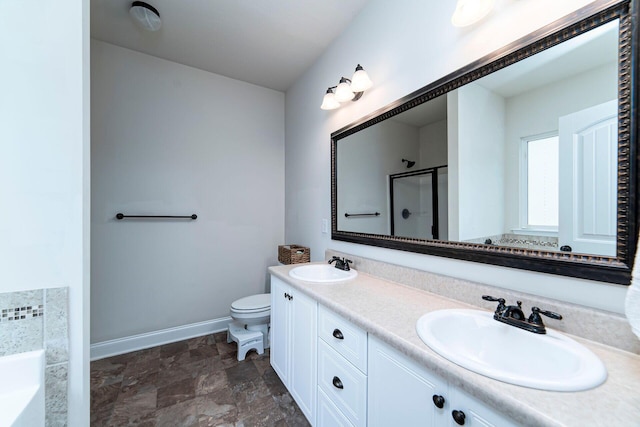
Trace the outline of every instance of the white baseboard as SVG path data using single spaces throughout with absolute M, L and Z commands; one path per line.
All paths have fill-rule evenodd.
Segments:
M 215 319 L 191 324 L 127 337 L 91 344 L 90 349 L 90 359 L 91 361 L 157 346 L 218 332 L 224 331 L 228 329 L 228 323 L 232 321 L 232 317 L 222 317 L 224 318 Z

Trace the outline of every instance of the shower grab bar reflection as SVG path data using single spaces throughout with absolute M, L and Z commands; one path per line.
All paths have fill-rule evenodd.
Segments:
M 190 215 L 186 216 L 182 216 L 160 215 L 126 215 L 122 213 L 118 213 L 117 212 L 116 217 L 118 220 L 122 220 L 124 218 L 175 218 L 190 219 L 194 220 L 197 219 L 197 215 L 195 214 Z
M 374 212 L 376 213 L 369 213 L 353 214 L 345 213 L 345 217 L 349 218 L 350 217 L 356 217 L 375 216 L 380 216 L 380 213 L 378 212 Z

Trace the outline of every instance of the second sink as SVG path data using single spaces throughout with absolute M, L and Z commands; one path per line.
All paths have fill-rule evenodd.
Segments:
M 579 391 L 595 387 L 601 384 L 607 377 L 606 369 L 598 357 L 587 348 L 570 338 L 555 331 L 547 329 L 546 335 L 535 334 L 494 320 L 492 313 L 466 309 L 451 309 L 431 312 L 421 317 L 416 324 L 416 330 L 422 341 L 437 353 L 454 363 L 480 374 L 509 383 L 532 388 L 554 391 Z

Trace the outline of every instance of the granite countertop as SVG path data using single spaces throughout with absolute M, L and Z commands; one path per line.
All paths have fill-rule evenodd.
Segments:
M 347 282 L 331 284 L 317 284 L 294 279 L 289 276 L 289 271 L 298 265 L 269 267 L 269 272 L 316 300 L 321 304 L 420 363 L 433 372 L 519 423 L 530 426 L 640 426 L 640 356 L 636 354 L 577 337 L 570 336 L 593 351 L 603 362 L 607 368 L 608 378 L 602 385 L 594 389 L 580 392 L 555 392 L 538 390 L 504 383 L 475 373 L 450 362 L 433 351 L 421 341 L 415 329 L 416 322 L 424 314 L 435 310 L 455 308 L 480 308 L 422 290 L 385 280 L 360 272 L 356 278 Z

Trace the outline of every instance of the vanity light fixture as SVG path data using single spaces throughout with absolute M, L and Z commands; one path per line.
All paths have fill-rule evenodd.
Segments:
M 457 27 L 463 27 L 471 25 L 477 22 L 487 15 L 492 10 L 495 0 L 457 0 L 456 8 L 451 20 L 453 25 Z
M 161 28 L 162 22 L 158 10 L 152 6 L 142 1 L 133 1 L 129 10 L 130 15 L 134 21 L 144 29 L 148 31 L 157 31 Z
M 328 88 L 324 96 L 322 104 L 320 108 L 324 110 L 330 110 L 338 108 L 342 102 L 350 101 L 356 101 L 361 98 L 364 92 L 365 91 L 372 87 L 373 84 L 368 75 L 361 65 L 358 64 L 351 79 L 341 77 L 339 84 Z
M 345 102 L 354 99 L 356 95 L 350 87 L 351 80 L 344 77 L 341 77 L 340 81 L 335 90 L 335 97 L 336 101 L 341 102 Z
M 336 100 L 334 92 L 335 88 L 336 87 L 331 87 L 333 88 L 328 88 L 322 102 L 321 109 L 326 110 L 331 110 L 336 109 L 340 107 L 340 103 Z

